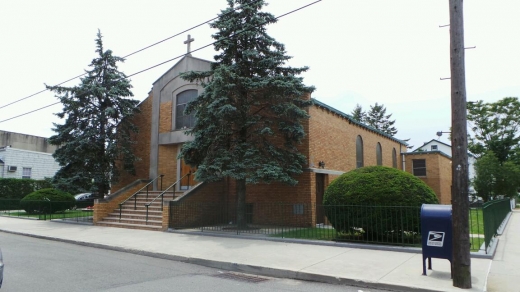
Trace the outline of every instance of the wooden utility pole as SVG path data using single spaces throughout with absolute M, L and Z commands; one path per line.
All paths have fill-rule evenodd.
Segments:
M 450 10 L 450 52 L 451 86 L 452 128 L 452 212 L 453 234 L 453 260 L 452 264 L 453 280 L 453 286 L 461 288 L 471 288 L 471 269 L 470 250 L 469 227 L 469 211 L 468 188 L 469 184 L 468 167 L 466 105 L 465 70 L 464 45 L 463 10 L 463 0 L 449 0 Z

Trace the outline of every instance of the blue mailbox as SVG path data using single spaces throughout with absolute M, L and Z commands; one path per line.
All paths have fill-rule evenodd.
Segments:
M 421 224 L 422 244 L 423 266 L 423 275 L 427 275 L 425 262 L 428 258 L 428 269 L 432 270 L 431 258 L 435 258 L 446 259 L 450 261 L 450 267 L 452 260 L 452 205 L 423 204 L 421 208 Z

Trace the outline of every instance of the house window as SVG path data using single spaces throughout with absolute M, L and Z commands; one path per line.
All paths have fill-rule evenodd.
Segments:
M 393 148 L 392 155 L 392 166 L 395 168 L 397 168 L 397 159 L 396 150 L 397 149 Z
M 438 146 L 436 145 L 431 145 L 431 149 L 432 151 L 437 150 L 438 150 Z
M 382 148 L 380 143 L 378 142 L 376 146 L 376 159 L 377 165 L 381 166 L 382 164 Z
M 413 174 L 416 176 L 426 176 L 426 166 L 425 159 L 413 159 Z
M 188 103 L 194 100 L 197 96 L 197 90 L 187 90 L 178 94 L 176 98 L 175 124 L 175 129 L 178 130 L 182 129 L 191 128 L 195 125 L 196 119 L 193 113 L 187 116 L 184 111 Z
M 364 166 L 363 147 L 363 141 L 361 137 L 361 136 L 358 135 L 356 141 L 356 168 L 359 168 Z
M 26 167 L 23 168 L 22 177 L 24 179 L 30 179 L 31 177 L 31 173 L 32 169 L 30 168 L 24 168 Z

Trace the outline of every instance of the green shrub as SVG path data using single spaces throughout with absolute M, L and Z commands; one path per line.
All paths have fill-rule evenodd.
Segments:
M 74 197 L 70 194 L 56 189 L 48 188 L 38 190 L 24 197 L 20 202 L 21 207 L 29 214 L 38 213 L 43 213 L 48 214 L 66 210 L 71 208 L 75 205 L 76 201 Z
M 42 180 L 25 179 L 5 178 L 0 178 L 0 199 L 21 199 L 25 196 L 37 190 L 47 188 L 51 188 L 52 186 L 50 179 Z
M 344 174 L 331 182 L 324 195 L 324 205 L 328 219 L 337 231 L 348 234 L 361 233 L 365 236 L 388 236 L 394 234 L 402 235 L 420 232 L 420 207 L 423 203 L 432 204 L 437 204 L 438 200 L 432 189 L 418 178 L 406 172 L 394 168 L 379 166 L 371 166 L 357 169 Z

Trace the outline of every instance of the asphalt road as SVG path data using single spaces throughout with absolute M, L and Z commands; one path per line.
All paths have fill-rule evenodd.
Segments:
M 121 252 L 107 250 L 23 236 L 0 232 L 0 246 L 2 250 L 5 264 L 4 282 L 0 292 L 50 291 L 54 292 L 95 291 L 127 292 L 164 291 L 224 291 L 228 292 L 241 291 L 255 292 L 266 291 L 309 291 L 331 292 L 335 291 L 360 292 L 386 291 L 379 290 L 318 283 L 240 274 L 184 263 Z

